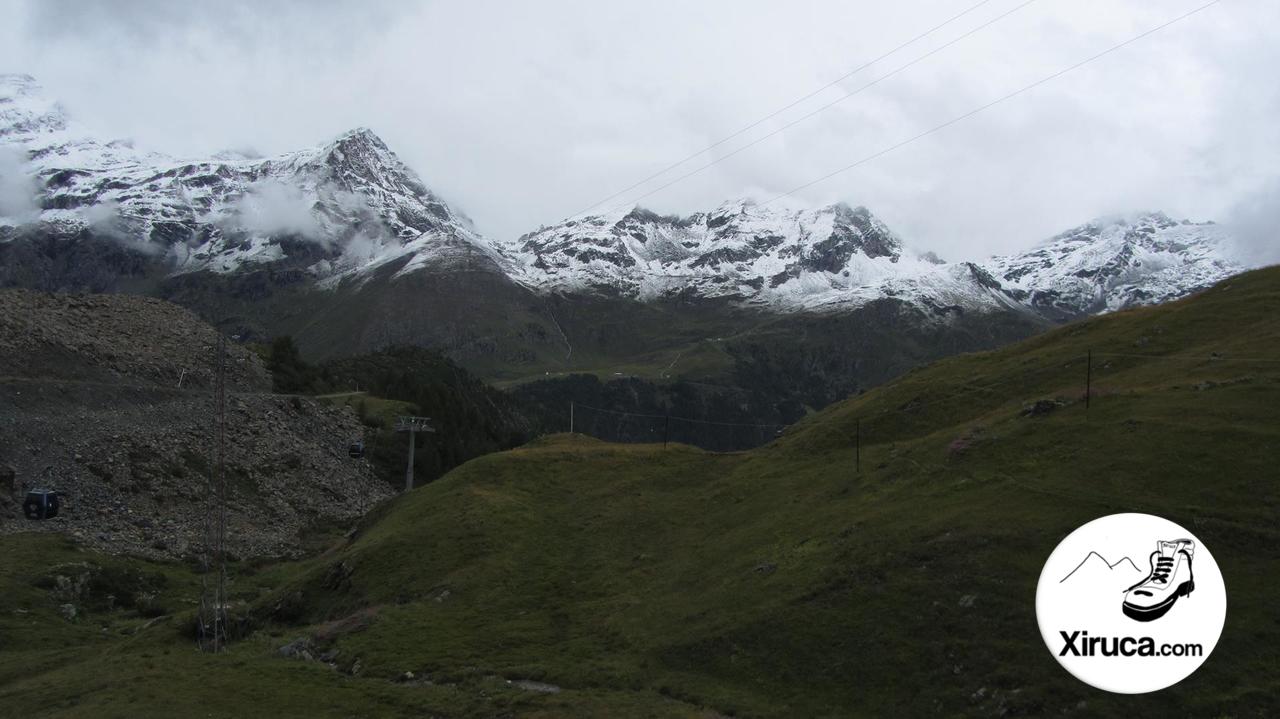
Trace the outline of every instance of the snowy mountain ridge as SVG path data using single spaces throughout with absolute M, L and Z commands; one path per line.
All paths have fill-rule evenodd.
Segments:
M 784 310 L 837 311 L 886 297 L 905 299 L 941 314 L 972 309 L 1023 308 L 1054 317 L 1066 317 L 1176 298 L 1243 270 L 1227 232 L 1215 224 L 1173 220 L 1159 212 L 1102 218 L 1055 236 L 1027 251 L 977 262 L 945 263 L 930 255 L 909 253 L 899 237 L 865 208 L 841 204 L 802 210 L 763 206 L 739 199 L 687 217 L 664 217 L 640 208 L 572 219 L 525 236 L 505 248 L 517 260 L 520 282 L 544 291 L 607 291 L 645 300 L 674 294 L 734 298 L 744 303 Z
M 523 236 L 506 250 L 519 260 L 520 280 L 534 287 L 568 290 L 608 289 L 645 300 L 669 293 L 690 292 L 708 297 L 731 296 L 766 296 L 769 290 L 793 284 L 850 289 L 899 272 L 894 266 L 903 261 L 902 240 L 864 208 L 851 209 L 843 204 L 814 209 L 788 210 L 761 208 L 749 199 L 740 199 L 688 217 L 665 217 L 641 208 L 579 218 Z M 866 260 L 851 267 L 847 262 L 856 253 Z
M 268 158 L 248 158 L 236 153 L 221 153 L 215 158 L 187 160 L 136 150 L 131 143 L 103 140 L 68 118 L 60 106 L 45 99 L 38 84 L 28 75 L 0 75 L 0 147 L 21 153 L 39 199 L 36 217 L 0 217 L 0 224 L 40 223 L 52 232 L 68 236 L 90 228 L 120 239 L 147 253 L 165 253 L 176 274 L 195 271 L 233 272 L 243 267 L 299 256 L 317 279 L 331 281 L 402 260 L 406 271 L 461 259 L 495 262 L 498 256 L 466 219 L 441 200 L 368 128 L 354 129 L 323 145 Z
M 1099 219 L 1060 234 L 1024 252 L 977 262 L 946 263 L 907 250 L 902 239 L 866 208 L 837 204 L 812 209 L 764 205 L 742 198 L 685 217 L 663 216 L 639 207 L 571 218 L 509 242 L 490 241 L 432 191 L 371 131 L 360 127 L 318 146 L 263 159 L 229 151 L 210 158 L 182 159 L 136 149 L 130 142 L 104 140 L 79 125 L 28 76 L 0 74 L 0 244 L 28 227 L 57 236 L 102 235 L 163 261 L 172 275 L 204 271 L 226 274 L 282 263 L 304 271 L 320 289 L 413 273 L 476 270 L 497 273 L 537 293 L 594 293 L 645 301 L 673 298 L 716 299 L 778 311 L 839 312 L 885 298 L 900 299 L 935 315 L 1014 308 L 1058 319 L 1176 298 L 1242 270 L 1227 233 L 1216 225 L 1175 221 L 1160 213 Z
M 993 258 L 986 265 L 1009 292 L 1043 312 L 1068 314 L 1111 311 L 1130 306 L 1168 301 L 1217 282 L 1246 268 L 1228 231 L 1215 223 L 1194 223 L 1187 220 L 1175 221 L 1160 211 L 1135 215 L 1100 218 L 1062 233 L 1023 253 Z

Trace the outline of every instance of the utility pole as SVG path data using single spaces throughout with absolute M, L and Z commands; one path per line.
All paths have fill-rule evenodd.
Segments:
M 860 419 L 855 419 L 855 472 L 860 474 Z
M 405 479 L 405 492 L 411 491 L 414 486 L 414 463 L 416 444 L 416 435 L 420 432 L 436 432 L 429 424 L 430 417 L 401 416 L 396 420 L 395 432 L 407 432 L 410 438 L 409 443 L 409 448 Z
M 571 435 L 574 431 L 574 402 L 572 401 L 570 402 L 569 423 L 569 432 Z
M 669 412 L 665 414 L 664 425 L 664 435 L 663 445 L 666 449 L 668 442 L 669 434 L 670 416 Z

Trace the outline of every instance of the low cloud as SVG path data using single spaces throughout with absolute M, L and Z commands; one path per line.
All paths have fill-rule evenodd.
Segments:
M 82 207 L 78 211 L 79 215 L 95 230 L 101 232 L 114 232 L 118 230 L 116 226 L 120 219 L 119 203 L 111 200 Z
M 39 217 L 40 209 L 37 199 L 39 187 L 34 178 L 28 174 L 24 153 L 12 148 L 0 147 L 0 224 L 23 224 L 35 221 Z
M 113 199 L 79 208 L 77 212 L 97 237 L 109 239 L 128 249 L 148 255 L 154 255 L 163 251 L 160 246 L 149 241 L 143 229 L 141 218 L 121 211 L 120 203 Z
M 302 190 L 277 181 L 265 181 L 257 184 L 235 204 L 234 224 L 240 229 L 259 235 L 299 235 L 319 241 L 324 237 L 323 229 L 317 220 L 314 210 L 315 198 Z
M 387 240 L 386 228 L 365 195 L 337 187 L 330 183 L 322 183 L 313 190 L 276 180 L 267 180 L 257 183 L 232 206 L 231 214 L 222 220 L 223 227 L 266 237 L 287 235 L 312 241 L 327 247 L 336 240 L 343 239 L 353 231 L 368 242 L 379 244 Z
M 1255 192 L 1246 196 L 1232 208 L 1223 224 L 1231 231 L 1245 260 L 1254 265 L 1267 265 L 1280 263 L 1280 178 L 1272 178 Z

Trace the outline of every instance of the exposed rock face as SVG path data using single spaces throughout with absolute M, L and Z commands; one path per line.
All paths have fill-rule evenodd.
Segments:
M 16 495 L 0 501 L 0 531 L 67 531 L 87 544 L 109 550 L 179 558 L 200 552 L 202 544 L 207 476 L 214 450 L 213 349 L 217 334 L 187 311 L 158 300 L 116 295 L 76 296 L 0 290 L 0 463 L 14 466 Z M 255 355 L 230 342 L 227 363 L 227 437 L 225 463 L 229 492 L 228 551 L 240 557 L 292 555 L 300 551 L 306 531 L 346 526 L 392 492 L 363 461 L 348 458 L 345 447 L 363 431 L 352 412 L 304 398 L 269 394 L 269 377 Z M 26 488 L 55 488 L 65 495 L 58 518 L 35 523 L 22 518 L 18 500 Z

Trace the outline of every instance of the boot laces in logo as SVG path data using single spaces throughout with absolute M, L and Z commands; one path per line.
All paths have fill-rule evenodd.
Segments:
M 1204 545 L 1177 524 L 1146 514 L 1121 514 L 1100 518 L 1078 528 L 1059 544 L 1043 568 L 1037 591 L 1037 615 L 1043 639 L 1059 662 L 1076 677 L 1098 688 L 1121 693 L 1139 693 L 1160 690 L 1187 677 L 1205 660 L 1218 640 L 1225 618 L 1225 590 L 1217 564 Z

